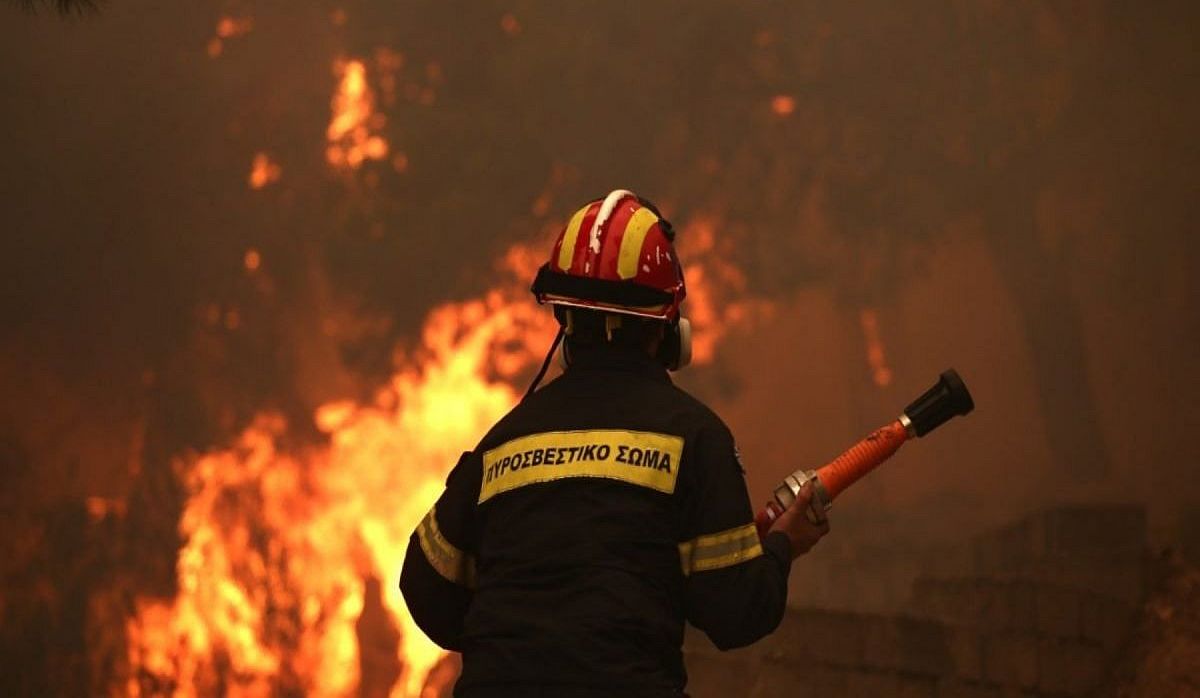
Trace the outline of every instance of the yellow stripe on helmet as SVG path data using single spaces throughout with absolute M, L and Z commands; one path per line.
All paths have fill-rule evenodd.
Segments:
M 584 218 L 591 205 L 590 204 L 579 209 L 571 218 L 564 233 L 558 259 L 558 268 L 565 272 L 569 271 L 573 258 L 579 232 Z
M 649 208 L 639 208 L 631 217 L 627 225 L 620 245 L 618 261 L 618 273 L 621 279 L 629 279 L 636 276 L 642 247 L 648 231 L 659 219 Z

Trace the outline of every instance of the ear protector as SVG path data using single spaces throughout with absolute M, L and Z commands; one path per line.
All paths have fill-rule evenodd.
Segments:
M 677 320 L 668 324 L 657 353 L 657 357 L 669 371 L 677 371 L 689 365 L 692 359 L 692 334 L 690 321 L 686 317 L 680 316 Z

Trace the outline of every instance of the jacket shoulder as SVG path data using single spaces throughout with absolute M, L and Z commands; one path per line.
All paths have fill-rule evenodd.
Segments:
M 515 426 L 522 421 L 522 412 L 529 405 L 519 402 L 496 422 L 480 440 L 475 448 L 475 452 L 482 453 L 496 447 L 517 435 L 514 431 Z
M 678 386 L 672 384 L 664 387 L 672 394 L 673 401 L 678 405 L 679 413 L 697 428 L 714 431 L 721 434 L 732 436 L 730 429 L 723 419 L 709 406 L 704 402 Z

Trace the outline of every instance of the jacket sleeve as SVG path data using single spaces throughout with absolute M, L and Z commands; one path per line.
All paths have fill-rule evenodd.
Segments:
M 757 534 L 743 471 L 730 432 L 722 424 L 699 431 L 692 456 L 695 477 L 693 496 L 686 506 L 685 525 L 687 540 L 680 544 L 680 554 L 686 581 L 686 612 L 689 623 L 707 634 L 716 647 L 725 650 L 748 645 L 771 633 L 779 625 L 786 607 L 787 579 L 790 568 L 790 543 L 783 533 L 773 533 L 761 544 Z
M 481 471 L 480 458 L 473 452 L 465 452 L 448 477 L 445 490 L 410 537 L 400 579 L 400 588 L 413 619 L 432 641 L 446 649 L 458 651 L 466 613 L 471 600 L 475 579 L 475 551 L 478 538 L 477 508 Z

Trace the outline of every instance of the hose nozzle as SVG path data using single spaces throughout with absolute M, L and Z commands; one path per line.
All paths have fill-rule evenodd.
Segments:
M 963 381 L 954 369 L 949 369 L 941 374 L 937 383 L 905 408 L 901 420 L 910 436 L 921 437 L 930 432 L 953 417 L 967 414 L 975 408 L 972 398 Z

